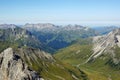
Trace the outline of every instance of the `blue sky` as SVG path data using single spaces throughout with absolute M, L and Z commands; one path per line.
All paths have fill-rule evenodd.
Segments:
M 46 23 L 63 24 L 75 24 L 92 25 L 119 25 L 120 23 L 120 0 L 0 0 L 0 23 L 13 23 L 17 24 L 34 23 Z

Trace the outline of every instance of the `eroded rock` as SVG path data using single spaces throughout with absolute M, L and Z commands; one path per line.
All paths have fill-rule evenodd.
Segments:
M 28 67 L 23 61 L 20 56 L 15 53 L 14 53 L 12 48 L 9 48 L 5 50 L 0 54 L 0 80 L 41 80 L 42 78 L 41 79 L 37 72 L 34 71 L 29 69 Z

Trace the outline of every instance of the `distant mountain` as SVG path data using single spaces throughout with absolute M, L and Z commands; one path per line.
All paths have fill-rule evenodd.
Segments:
M 57 29 L 57 28 L 58 27 L 53 24 L 49 23 L 41 24 L 42 23 L 34 24 L 30 24 L 28 23 L 23 26 L 30 31 L 53 31 Z
M 13 24 L 0 24 L 0 29 L 5 29 L 12 28 L 16 28 L 17 26 Z
M 101 26 L 103 27 L 93 27 L 94 30 L 100 35 L 108 34 L 110 32 L 115 29 L 120 28 L 117 26 L 104 26 L 106 27 Z
M 96 33 L 93 29 L 86 27 L 85 27 L 78 25 L 70 25 L 62 26 L 58 26 L 48 23 L 44 24 L 28 24 L 24 25 L 24 28 L 28 30 L 28 31 L 32 31 L 30 32 L 35 35 L 39 40 L 41 40 L 42 43 L 46 43 L 45 44 L 53 49 L 55 50 L 53 51 L 55 51 L 62 48 L 67 46 L 73 42 L 73 41 L 78 39 L 81 38 L 86 38 L 91 36 L 95 36 L 96 34 Z
M 26 30 L 21 28 L 14 25 L 14 29 L 13 27 L 10 26 L 12 25 L 8 25 L 6 26 L 9 28 L 3 28 L 5 29 L 1 28 L 0 31 L 0 41 L 3 42 L 1 41 L 5 42 L 4 41 L 12 43 L 16 43 L 20 46 L 24 46 L 39 47 L 40 49 L 41 45 L 40 47 L 41 44 L 40 41 L 36 38 L 35 37 L 35 36 L 31 34 L 32 33 Z M 2 25 L 3 27 L 7 25 L 5 25 Z
M 42 24 L 38 23 L 40 24 L 27 24 L 23 26 L 20 27 L 13 24 L 1 24 L 0 27 L 0 41 L 6 41 L 9 45 L 9 41 L 10 43 L 14 43 L 20 46 L 30 46 L 35 48 L 39 48 L 48 52 L 53 53 L 59 49 L 63 48 L 69 45 L 74 41 L 80 38 L 86 38 L 91 36 L 95 36 L 96 34 L 96 32 L 90 28 L 81 26 L 79 25 L 74 25 L 58 26 L 48 23 Z

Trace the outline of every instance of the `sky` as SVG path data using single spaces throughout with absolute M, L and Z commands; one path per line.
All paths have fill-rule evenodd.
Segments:
M 21 24 L 30 23 L 46 23 L 63 24 L 78 24 L 95 26 L 98 25 L 120 25 L 120 0 L 0 0 L 0 24 L 5 23 Z

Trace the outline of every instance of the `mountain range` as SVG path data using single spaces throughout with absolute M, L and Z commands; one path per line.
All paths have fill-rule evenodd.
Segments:
M 93 29 L 86 27 L 85 27 L 78 25 L 70 25 L 62 26 L 58 26 L 48 23 L 46 24 L 28 24 L 24 25 L 24 28 L 31 32 L 33 34 L 43 43 L 44 43 L 49 47 L 53 49 L 53 52 L 57 51 L 57 50 L 65 47 L 69 45 L 74 41 L 80 38 L 86 38 L 91 36 L 95 36 L 96 34 L 96 33 Z
M 0 27 L 0 52 L 1 50 L 0 57 L 0 79 L 3 80 L 35 80 L 120 80 L 119 76 L 120 72 L 120 40 L 120 29 L 117 27 L 112 27 L 92 28 L 86 27 L 79 25 L 70 25 L 60 26 L 49 23 L 45 23 L 31 24 L 28 23 L 24 25 L 19 27 L 19 26 L 12 24 L 1 24 Z

